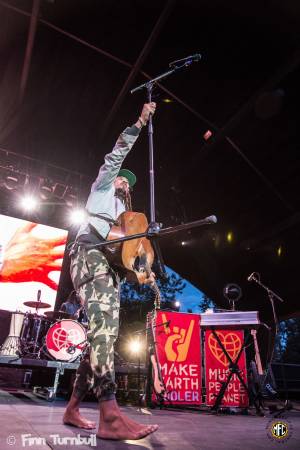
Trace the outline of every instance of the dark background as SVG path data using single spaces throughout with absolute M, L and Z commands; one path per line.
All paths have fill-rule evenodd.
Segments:
M 233 0 L 157 1 L 40 0 L 39 16 L 30 62 L 25 53 L 33 0 L 0 0 L 0 148 L 16 153 L 15 164 L 25 164 L 27 173 L 48 177 L 78 191 L 79 203 L 84 204 L 90 187 L 105 154 L 110 151 L 120 131 L 136 121 L 146 97 L 144 91 L 131 95 L 130 89 L 147 80 L 146 75 L 155 76 L 168 69 L 168 63 L 195 53 L 202 53 L 201 61 L 163 81 L 153 92 L 158 105 L 154 120 L 154 129 L 157 220 L 167 226 L 195 220 L 213 214 L 218 217 L 218 224 L 161 239 L 161 248 L 166 263 L 202 290 L 220 306 L 227 306 L 222 293 L 224 285 L 229 282 L 238 283 L 244 291 L 240 309 L 260 310 L 265 317 L 271 314 L 266 292 L 245 279 L 252 271 L 259 272 L 263 282 L 286 300 L 277 304 L 280 318 L 299 314 L 299 222 L 299 74 L 300 52 L 299 43 L 300 5 L 297 0 L 278 0 L 242 2 Z M 135 210 L 149 213 L 148 157 L 147 135 L 145 130 L 124 164 L 137 174 L 138 182 L 133 198 Z M 57 226 L 65 226 L 66 208 L 51 205 L 31 219 Z M 15 206 L 14 195 L 3 187 L 0 191 L 1 212 L 21 217 Z M 64 264 L 60 298 L 69 292 L 68 260 Z M 25 62 L 31 63 L 24 89 L 19 89 Z M 206 142 L 203 136 L 208 129 L 213 136 Z M 230 243 L 226 238 L 230 231 L 233 237 Z M 24 155 L 35 159 L 23 160 Z

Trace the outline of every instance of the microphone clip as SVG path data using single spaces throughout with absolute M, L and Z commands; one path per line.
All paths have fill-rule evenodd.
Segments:
M 182 64 L 181 63 L 185 66 L 187 66 L 191 64 L 193 62 L 199 62 L 202 57 L 202 55 L 200 54 L 195 54 L 185 58 L 173 61 L 170 64 L 169 62 L 169 67 L 172 68 L 176 68 L 178 64 Z

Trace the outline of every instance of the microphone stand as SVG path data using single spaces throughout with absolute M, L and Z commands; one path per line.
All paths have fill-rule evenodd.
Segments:
M 284 301 L 280 296 L 273 292 L 270 288 L 263 284 L 260 280 L 260 275 L 257 279 L 254 275 L 250 278 L 264 289 L 267 291 L 267 294 L 270 301 L 272 307 L 273 317 L 275 325 L 275 336 L 276 336 L 279 330 L 279 324 L 278 319 L 275 308 L 274 299 L 276 299 L 280 301 L 280 302 L 284 302 Z
M 149 160 L 150 196 L 150 216 L 151 220 L 147 230 L 143 233 L 139 233 L 126 236 L 120 238 L 114 239 L 91 245 L 85 244 L 85 248 L 89 249 L 112 245 L 139 238 L 145 237 L 151 240 L 157 257 L 158 266 L 160 274 L 164 277 L 166 277 L 166 272 L 157 238 L 166 235 L 174 233 L 183 230 L 188 230 L 194 227 L 198 227 L 204 225 L 208 225 L 217 223 L 217 219 L 216 216 L 212 215 L 202 219 L 191 222 L 178 225 L 173 227 L 161 228 L 160 224 L 156 222 L 155 209 L 155 194 L 154 171 L 154 156 L 153 133 L 153 127 L 152 116 L 150 113 L 148 123 Z M 180 60 L 174 61 L 168 65 L 172 68 L 171 69 L 152 79 L 136 87 L 129 92 L 133 93 L 146 88 L 149 104 L 152 100 L 152 93 L 155 83 L 169 76 L 179 70 L 190 66 L 193 62 L 200 61 L 201 55 L 197 54 Z
M 260 286 L 267 291 L 267 294 L 272 306 L 273 317 L 275 325 L 274 346 L 270 361 L 268 364 L 268 369 L 272 374 L 271 363 L 272 359 L 275 345 L 275 340 L 278 334 L 279 330 L 279 323 L 278 318 L 276 313 L 274 299 L 284 303 L 284 300 L 267 286 L 260 281 L 260 277 L 259 273 L 257 279 L 253 274 L 250 281 L 254 280 L 252 281 L 256 282 Z M 285 397 L 284 406 L 275 412 L 274 417 L 278 417 L 279 416 L 286 411 L 294 409 L 292 404 L 290 402 L 288 396 L 288 391 L 284 374 L 284 369 L 282 368 L 283 379 L 285 390 Z M 265 378 L 267 378 L 267 374 Z
M 152 237 L 158 234 L 161 228 L 159 223 L 156 222 L 155 209 L 155 201 L 154 162 L 153 127 L 152 114 L 150 114 L 148 122 L 148 134 L 149 156 L 149 168 L 150 190 L 150 222 L 148 232 Z M 147 97 L 149 104 L 152 100 L 152 93 L 155 83 L 171 75 L 179 70 L 190 66 L 194 60 L 193 57 L 188 57 L 180 64 L 181 61 L 176 61 L 170 64 L 171 69 L 144 83 L 136 87 L 130 91 L 132 94 L 145 88 L 147 91 Z M 159 269 L 160 273 L 165 276 L 166 272 L 163 261 L 160 249 L 156 239 L 152 239 L 152 243 L 157 256 Z
M 151 240 L 154 238 L 160 237 L 171 234 L 197 227 L 205 225 L 209 225 L 217 223 L 217 218 L 213 215 L 202 219 L 171 227 L 163 228 L 155 229 L 157 230 L 150 229 L 150 224 L 146 232 L 138 233 L 129 235 L 119 238 L 104 241 L 97 244 L 85 244 L 85 248 L 89 249 L 94 248 L 111 245 L 145 237 Z

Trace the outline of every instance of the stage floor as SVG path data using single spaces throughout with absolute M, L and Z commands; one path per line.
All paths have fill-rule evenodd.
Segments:
M 138 441 L 125 441 L 121 442 L 97 440 L 97 446 L 64 444 L 50 435 L 59 435 L 59 438 L 74 437 L 79 433 L 81 437 L 88 437 L 95 432 L 87 432 L 71 427 L 62 424 L 62 415 L 67 402 L 60 400 L 50 403 L 36 397 L 30 393 L 9 393 L 0 390 L 0 450 L 29 448 L 29 438 L 36 438 L 30 445 L 31 450 L 64 449 L 86 449 L 97 448 L 103 450 L 140 450 L 144 449 L 171 450 L 188 450 L 192 449 L 203 450 L 246 450 L 250 449 L 259 450 L 282 448 L 299 450 L 300 446 L 300 412 L 290 411 L 284 415 L 292 429 L 292 435 L 288 440 L 280 445 L 267 436 L 266 426 L 272 418 L 269 414 L 265 417 L 234 415 L 212 415 L 205 412 L 191 411 L 160 410 L 156 409 L 142 412 L 134 407 L 122 407 L 123 411 L 135 420 L 147 424 L 156 423 L 160 426 L 159 430 L 148 437 Z M 85 416 L 92 420 L 97 420 L 97 403 L 84 403 L 82 410 Z

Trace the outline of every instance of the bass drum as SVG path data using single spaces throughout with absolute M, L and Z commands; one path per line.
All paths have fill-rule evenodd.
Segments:
M 75 361 L 80 356 L 81 356 L 87 345 L 87 334 L 85 328 L 79 323 L 73 320 L 65 319 L 54 323 L 49 329 L 46 336 L 46 349 L 51 357 L 57 360 L 71 362 Z

